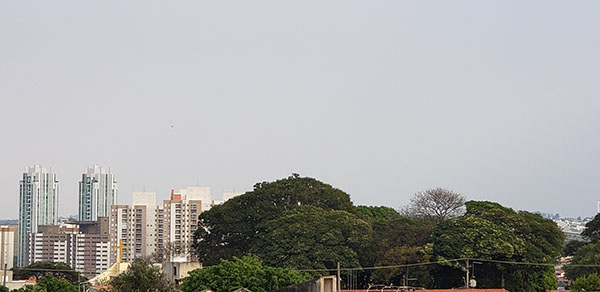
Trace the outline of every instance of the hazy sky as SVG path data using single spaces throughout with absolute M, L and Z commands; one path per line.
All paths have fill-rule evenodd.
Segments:
M 593 215 L 600 196 L 599 172 L 600 156 L 600 26 L 599 1 L 141 1 L 0 1 L 0 218 L 15 218 L 18 214 L 18 183 L 26 166 L 37 163 L 57 171 L 61 186 L 59 214 L 77 214 L 77 183 L 86 167 L 96 164 L 111 168 L 120 183 L 119 203 L 130 203 L 131 191 L 157 191 L 159 200 L 167 198 L 169 189 L 199 184 L 212 186 L 216 198 L 224 191 L 251 190 L 253 183 L 286 177 L 295 172 L 318 179 L 348 192 L 356 204 L 402 206 L 414 192 L 437 186 L 457 191 L 471 199 L 496 201 L 518 209 L 558 212 L 564 215 Z

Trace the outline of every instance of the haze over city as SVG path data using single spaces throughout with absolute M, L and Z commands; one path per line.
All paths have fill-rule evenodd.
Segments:
M 135 1 L 121 2 L 0 2 L 0 132 L 2 136 L 0 186 L 3 202 L 0 209 L 3 218 L 18 218 L 19 182 L 25 167 L 38 164 L 56 171 L 60 184 L 59 215 L 76 215 L 78 182 L 86 168 L 97 164 L 111 169 L 119 183 L 119 203 L 129 204 L 132 191 L 157 191 L 157 199 L 167 198 L 170 189 L 199 185 L 211 186 L 216 197 L 223 191 L 250 191 L 254 183 L 279 179 L 295 173 L 315 178 L 348 192 L 356 204 L 401 207 L 415 192 L 442 186 L 472 199 L 496 201 L 513 208 L 575 216 L 593 216 L 600 193 L 597 181 L 600 143 L 599 133 L 600 47 L 598 2 L 581 1 L 576 5 L 561 1 L 501 2 L 461 1 L 431 3 L 420 1 L 243 2 L 185 3 Z

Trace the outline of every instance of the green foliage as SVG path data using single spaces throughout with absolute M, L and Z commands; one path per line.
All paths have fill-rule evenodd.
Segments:
M 5 286 L 0 286 L 0 292 L 9 292 L 10 290 Z
M 374 239 L 376 253 L 375 266 L 381 266 L 398 265 L 428 262 L 431 255 L 431 245 L 427 244 L 430 235 L 435 225 L 431 221 L 423 219 L 407 218 L 402 217 L 376 222 L 373 226 L 375 234 Z M 371 276 L 372 283 L 393 283 L 397 285 L 401 285 L 407 271 L 410 278 L 417 278 L 417 282 L 409 282 L 413 285 L 423 287 L 432 287 L 432 279 L 429 274 L 426 266 L 411 267 L 408 272 L 405 268 L 385 269 L 375 270 Z
M 575 253 L 571 262 L 571 264 L 584 265 L 600 265 L 600 242 L 596 242 L 594 243 L 590 243 L 579 248 Z M 565 269 L 566 277 L 569 279 L 576 279 L 584 276 L 590 274 L 596 273 L 596 274 L 600 273 L 600 267 L 578 267 L 570 265 L 566 265 L 564 269 Z
M 471 202 L 466 203 L 467 211 L 465 215 L 457 219 L 444 221 L 437 227 L 432 236 L 434 261 L 462 258 L 474 258 L 523 262 L 532 262 L 553 264 L 560 254 L 564 236 L 555 223 L 536 214 L 523 211 L 518 212 L 495 203 L 487 202 Z M 479 267 L 477 276 L 478 286 L 484 288 L 492 288 L 500 286 L 500 278 L 505 277 L 507 289 L 511 291 L 538 291 L 556 288 L 557 284 L 552 267 L 525 267 L 516 265 L 496 264 L 485 263 Z M 444 266 L 436 266 L 432 271 L 437 285 L 443 288 L 449 288 L 463 285 L 461 274 L 464 275 L 462 263 L 449 262 Z
M 46 275 L 39 281 L 34 285 L 28 285 L 22 288 L 14 290 L 12 291 L 21 292 L 78 292 L 78 287 L 72 284 L 66 280 L 57 278 L 50 274 Z
M 587 239 L 593 242 L 597 242 L 600 238 L 600 213 L 593 218 L 590 222 L 586 223 L 584 231 L 580 234 L 583 236 Z
M 284 213 L 281 217 L 262 223 L 259 229 L 264 230 L 251 249 L 251 253 L 258 255 L 267 265 L 279 266 L 288 268 L 305 269 L 334 269 L 339 261 L 343 267 L 360 267 L 359 253 L 367 247 L 372 233 L 370 225 L 352 213 L 340 210 L 326 210 L 312 206 L 300 206 Z
M 600 275 L 599 277 L 597 273 L 593 273 L 588 275 L 579 277 L 573 281 L 572 286 L 572 290 L 577 291 L 600 291 Z
M 73 284 L 78 284 L 81 280 L 82 282 L 88 279 L 82 276 L 68 265 L 64 263 L 58 263 L 46 261 L 37 262 L 30 265 L 23 269 L 19 268 L 13 268 L 13 278 L 17 280 L 23 280 L 27 279 L 31 277 L 35 277 L 39 280 L 43 279 L 47 275 L 51 275 L 59 279 L 63 279 Z
M 576 240 L 571 240 L 565 244 L 562 250 L 562 255 L 565 256 L 573 256 L 579 248 L 580 248 L 588 244 L 587 242 Z
M 305 205 L 315 206 L 327 210 L 341 210 L 352 212 L 353 208 L 349 195 L 340 190 L 312 178 L 303 178 L 296 175 L 273 182 L 258 183 L 254 186 L 254 190 L 232 199 L 223 204 L 212 208 L 199 216 L 199 223 L 202 228 L 198 228 L 194 236 L 194 247 L 201 261 L 208 265 L 217 264 L 221 258 L 229 259 L 235 256 L 241 257 L 250 250 L 256 239 L 265 232 L 260 227 L 263 223 L 276 218 L 286 211 Z
M 239 288 L 246 288 L 256 292 L 267 292 L 306 281 L 310 276 L 290 269 L 278 268 L 264 266 L 262 261 L 255 256 L 250 256 L 246 255 L 241 258 L 234 257 L 232 261 L 226 260 L 221 260 L 220 264 L 199 269 L 190 272 L 190 276 L 183 279 L 180 289 L 185 292 L 194 292 L 209 289 L 216 292 L 229 292 Z
M 383 206 L 356 206 L 354 209 L 356 214 L 366 219 L 370 222 L 378 222 L 387 220 L 396 219 L 401 217 L 397 211 L 392 208 Z
M 140 258 L 136 258 L 131 264 L 128 270 L 120 274 L 111 280 L 110 285 L 114 288 L 110 291 L 117 292 L 136 292 L 140 291 L 161 292 L 173 291 L 172 285 L 165 277 L 161 271 L 160 268 L 152 265 L 146 261 Z

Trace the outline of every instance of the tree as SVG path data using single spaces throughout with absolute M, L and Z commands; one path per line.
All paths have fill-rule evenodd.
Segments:
M 584 231 L 581 234 L 583 237 L 593 242 L 599 241 L 600 237 L 600 214 L 599 212 L 592 220 L 587 223 L 586 223 Z
M 597 273 L 593 273 L 588 275 L 580 277 L 574 280 L 572 284 L 572 290 L 577 291 L 600 291 L 600 275 L 599 277 Z
M 173 291 L 172 285 L 161 272 L 160 268 L 152 265 L 146 261 L 140 258 L 136 258 L 131 264 L 128 270 L 120 274 L 111 280 L 110 285 L 114 288 L 110 291 L 119 292 L 135 292 L 139 291 L 160 292 L 164 292 Z
M 576 240 L 571 240 L 565 244 L 562 251 L 562 255 L 565 256 L 573 256 L 579 248 L 580 248 L 588 244 L 587 242 Z
M 464 212 L 466 199 L 463 195 L 441 188 L 436 188 L 416 193 L 411 199 L 410 204 L 404 207 L 403 213 L 409 217 L 430 218 L 438 223 L 444 220 L 462 215 Z
M 438 225 L 432 236 L 433 246 L 432 253 L 434 261 L 446 261 L 446 265 L 436 266 L 432 269 L 437 287 L 448 288 L 464 285 L 463 263 L 450 261 L 451 259 L 468 258 L 553 264 L 560 255 L 564 235 L 555 223 L 536 214 L 524 211 L 516 212 L 499 204 L 490 202 L 476 202 L 472 201 L 466 203 L 466 215 L 452 220 L 446 220 Z M 528 266 L 508 264 L 485 263 L 478 267 L 477 281 L 479 287 L 498 287 L 503 277 L 506 281 L 506 288 L 510 291 L 538 291 L 550 289 L 555 289 L 557 284 L 552 266 Z
M 353 209 L 355 209 L 355 213 L 363 217 L 370 222 L 384 221 L 390 219 L 396 219 L 401 217 L 397 211 L 392 208 L 383 206 L 357 206 Z
M 353 206 L 347 193 L 312 178 L 305 178 L 295 174 L 290 177 L 273 182 L 266 182 L 255 184 L 254 190 L 229 200 L 223 204 L 212 208 L 199 216 L 199 227 L 194 235 L 194 249 L 198 255 L 200 261 L 207 265 L 217 264 L 221 258 L 229 259 L 235 256 L 243 256 L 251 248 L 255 241 L 264 231 L 260 227 L 262 223 L 276 218 L 286 211 L 305 205 L 311 205 L 327 210 L 343 210 L 353 212 Z
M 408 264 L 429 262 L 431 254 L 431 247 L 428 242 L 434 226 L 431 222 L 425 219 L 400 217 L 381 221 L 373 223 L 375 250 L 376 252 L 374 266 L 380 266 L 401 265 Z M 432 287 L 432 279 L 426 266 L 418 267 L 404 268 L 385 269 L 375 270 L 370 278 L 373 283 L 386 284 L 393 283 L 397 285 L 402 285 L 407 274 L 409 278 L 418 278 L 409 284 L 422 287 Z
M 300 206 L 284 213 L 281 217 L 263 223 L 258 227 L 264 231 L 255 242 L 250 251 L 261 259 L 268 265 L 299 269 L 334 269 L 339 261 L 343 267 L 360 267 L 360 252 L 366 248 L 372 234 L 371 225 L 354 214 L 341 210 L 326 210 L 313 206 Z
M 14 279 L 21 280 L 27 279 L 31 277 L 35 277 L 39 280 L 43 279 L 47 275 L 51 275 L 59 279 L 63 279 L 73 284 L 77 284 L 86 280 L 86 278 L 82 276 L 68 265 L 64 263 L 58 263 L 46 261 L 40 261 L 32 264 L 24 268 L 13 267 L 13 275 Z
M 197 269 L 190 272 L 188 277 L 184 278 L 180 288 L 185 292 L 192 292 L 201 291 L 209 289 L 216 292 L 229 292 L 241 288 L 246 288 L 256 292 L 267 292 L 306 281 L 311 276 L 290 269 L 276 268 L 263 265 L 263 262 L 255 256 L 246 255 L 241 258 L 234 257 L 232 261 L 226 260 L 221 260 L 220 264 L 206 267 L 203 269 Z
M 39 281 L 34 285 L 28 285 L 22 288 L 14 290 L 12 291 L 21 292 L 78 292 L 78 287 L 72 284 L 66 280 L 57 278 L 50 274 L 46 275 Z
M 591 274 L 596 273 L 596 274 L 600 273 L 600 267 L 593 267 L 572 266 L 575 265 L 600 265 L 600 242 L 595 242 L 584 245 L 577 250 L 574 254 L 571 264 L 566 265 L 565 268 L 566 277 L 569 279 L 575 279 Z

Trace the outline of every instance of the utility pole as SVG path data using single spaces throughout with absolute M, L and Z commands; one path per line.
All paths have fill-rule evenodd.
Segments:
M 340 264 L 338 261 L 337 266 L 337 280 L 336 287 L 337 285 L 336 290 L 339 292 L 341 292 L 341 285 L 340 268 Z
M 470 279 L 469 274 L 470 265 L 469 267 L 469 259 L 466 259 L 466 271 L 465 286 L 468 290 L 469 286 Z

